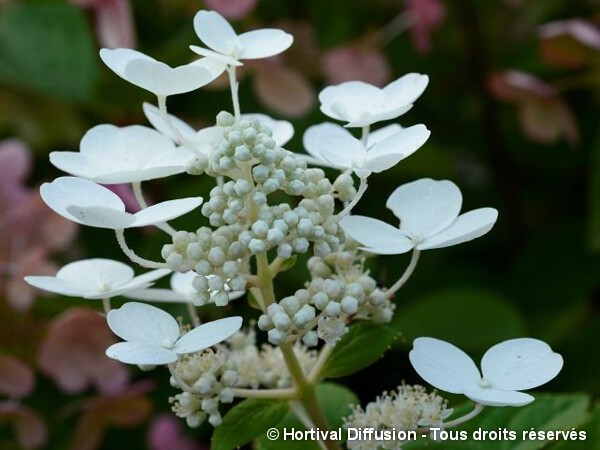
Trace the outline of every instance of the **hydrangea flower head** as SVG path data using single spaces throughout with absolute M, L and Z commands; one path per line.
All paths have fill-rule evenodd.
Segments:
M 389 198 L 386 205 L 400 220 L 400 226 L 397 228 L 376 219 L 362 216 L 348 216 L 343 218 L 340 223 L 345 232 L 364 246 L 364 250 L 378 254 L 398 254 L 407 252 L 413 249 L 422 250 L 441 248 L 469 241 L 486 234 L 493 226 L 496 221 L 498 213 L 495 208 L 481 208 L 459 215 L 462 203 L 462 194 L 455 184 L 447 180 L 438 181 L 430 179 L 421 179 L 398 187 Z
M 169 364 L 177 361 L 179 355 L 197 352 L 217 344 L 228 338 L 240 329 L 242 324 L 242 318 L 238 316 L 230 317 L 203 324 L 180 336 L 180 328 L 178 323 L 171 315 L 160 309 L 143 303 L 130 302 L 117 309 L 111 310 L 107 316 L 109 326 L 114 333 L 126 341 L 112 345 L 106 351 L 107 356 L 118 360 L 124 363 L 142 365 L 154 365 Z
M 114 260 L 97 258 L 78 261 L 63 266 L 55 276 L 25 276 L 25 281 L 31 285 L 41 289 L 63 295 L 91 299 L 98 299 L 114 297 L 121 294 L 146 288 L 152 285 L 154 281 L 170 273 L 169 269 L 157 269 L 136 277 L 132 268 L 126 264 Z
M 265 58 L 279 54 L 289 48 L 293 42 L 293 36 L 279 29 L 262 29 L 250 31 L 238 35 L 225 18 L 215 11 L 206 11 L 202 10 L 197 13 L 194 19 L 194 28 L 199 38 L 209 49 L 191 45 L 191 50 L 198 54 L 223 61 L 230 65 L 235 66 L 241 65 L 240 60 Z
M 326 87 L 319 95 L 320 109 L 326 115 L 334 119 L 347 122 L 345 127 L 363 127 L 382 121 L 396 118 L 405 113 L 412 108 L 412 104 L 424 91 L 428 83 L 428 76 L 415 73 L 410 73 L 381 88 L 359 81 L 348 81 L 335 86 Z
M 563 360 L 561 355 L 553 352 L 549 345 L 542 341 L 530 338 L 521 338 L 508 340 L 495 345 L 484 354 L 481 363 L 481 373 L 471 358 L 460 349 L 449 343 L 434 338 L 424 337 L 414 340 L 413 348 L 409 355 L 412 365 L 421 377 L 436 388 L 450 393 L 461 394 L 482 405 L 497 406 L 522 406 L 534 401 L 534 397 L 520 391 L 535 388 L 553 379 L 562 370 Z

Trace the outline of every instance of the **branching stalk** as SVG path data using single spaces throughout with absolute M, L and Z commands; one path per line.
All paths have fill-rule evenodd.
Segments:
M 386 292 L 387 297 L 390 298 L 403 286 L 410 277 L 414 271 L 416 267 L 420 255 L 420 251 L 415 248 L 413 251 L 409 264 L 405 271 L 402 275 Z

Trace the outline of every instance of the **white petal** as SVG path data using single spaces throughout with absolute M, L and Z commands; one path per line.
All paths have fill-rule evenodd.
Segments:
M 530 403 L 536 399 L 532 396 L 525 393 L 508 390 L 496 389 L 492 387 L 485 387 L 474 386 L 465 390 L 464 395 L 470 399 L 482 405 L 499 407 L 506 406 L 523 406 Z
M 409 356 L 411 363 L 419 375 L 432 386 L 444 391 L 457 394 L 463 393 L 467 389 L 479 386 L 481 378 L 479 371 L 472 359 L 460 349 L 449 343 L 434 338 L 422 337 L 415 340 Z
M 411 103 L 394 109 L 387 109 L 387 106 L 380 106 L 373 108 L 369 114 L 365 114 L 361 117 L 350 121 L 344 127 L 362 127 L 386 120 L 395 119 L 409 111 L 413 106 Z
M 66 218 L 81 224 L 85 223 L 67 210 L 69 206 L 76 205 L 83 207 L 87 207 L 100 206 L 121 212 L 125 212 L 125 206 L 119 197 L 111 191 L 91 181 L 73 177 L 61 177 L 50 183 L 44 183 L 40 189 L 41 196 L 45 203 L 57 213 Z
M 66 265 L 59 270 L 56 275 L 57 278 L 87 287 L 88 290 L 95 291 L 107 290 L 121 286 L 131 281 L 134 277 L 134 270 L 129 266 L 119 261 L 107 259 L 96 258 L 73 262 Z
M 189 271 L 184 273 L 178 272 L 173 273 L 170 280 L 170 285 L 172 290 L 180 294 L 188 296 L 192 295 L 196 292 L 192 285 L 192 282 L 197 275 L 194 271 Z
M 218 60 L 226 64 L 234 66 L 242 66 L 243 64 L 236 59 L 230 56 L 223 54 L 202 47 L 191 45 L 188 47 L 195 53 L 202 56 L 209 58 Z
M 234 49 L 238 41 L 237 35 L 227 20 L 223 18 L 220 14 L 214 11 L 209 11 L 201 10 L 194 16 L 194 29 L 200 40 L 211 49 L 215 51 L 226 55 L 230 55 Z
M 345 232 L 355 240 L 364 245 L 367 251 L 378 254 L 399 254 L 408 252 L 414 247 L 413 243 L 397 228 L 379 220 L 367 217 L 354 215 L 343 217 L 339 224 Z
M 317 157 L 310 155 L 296 153 L 296 156 L 300 158 L 305 160 L 308 165 L 318 166 L 332 168 L 336 169 L 339 168 L 335 165 L 326 160 L 321 157 Z
M 383 94 L 386 99 L 388 99 L 387 106 L 391 109 L 398 108 L 413 103 L 424 91 L 428 84 L 429 80 L 428 76 L 415 73 L 409 73 L 392 82 L 383 88 Z
M 128 81 L 125 77 L 125 68 L 128 63 L 136 59 L 140 59 L 150 61 L 156 61 L 156 60 L 142 53 L 135 50 L 124 48 L 110 49 L 104 48 L 100 50 L 100 57 L 105 64 L 118 75 Z
M 389 137 L 397 133 L 403 129 L 399 124 L 391 124 L 378 129 L 373 131 L 368 135 L 367 146 L 369 148 Z
M 293 44 L 293 36 L 279 29 L 260 29 L 247 32 L 238 36 L 239 42 L 243 49 L 239 59 L 255 59 L 268 57 L 276 55 L 288 49 Z
M 310 126 L 305 132 L 303 136 L 303 145 L 307 153 L 318 159 L 323 160 L 323 158 L 320 152 L 320 138 L 321 134 L 330 134 L 343 133 L 347 134 L 349 133 L 338 125 L 329 122 L 325 122 L 318 125 Z
M 125 294 L 125 293 L 137 291 L 145 289 L 151 286 L 154 281 L 172 272 L 168 269 L 157 269 L 136 277 L 125 283 L 119 286 L 115 286 L 115 288 L 109 292 L 92 295 L 89 295 L 85 297 L 90 299 L 99 298 L 112 297 Z
M 202 67 L 193 64 L 189 64 L 173 68 L 161 62 L 136 59 L 127 64 L 125 68 L 125 78 L 132 83 L 159 96 L 167 96 L 185 93 L 193 91 L 209 83 L 214 79 L 211 72 Z
M 176 353 L 168 349 L 153 345 L 134 342 L 122 342 L 111 345 L 106 351 L 106 355 L 121 362 L 129 364 L 146 365 L 156 365 L 169 364 L 177 361 L 178 357 Z
M 81 141 L 79 153 L 67 152 L 53 152 L 50 158 L 52 163 L 59 168 L 74 175 L 91 179 L 99 183 L 110 184 L 138 182 L 171 175 L 183 172 L 187 163 L 193 155 L 186 149 L 176 148 L 172 141 L 154 129 L 136 125 L 121 128 L 111 125 L 98 125 L 88 131 Z
M 205 57 L 194 61 L 189 65 L 191 65 L 203 68 L 211 73 L 212 79 L 216 79 L 218 77 L 226 70 L 228 63 L 219 58 L 209 57 Z
M 371 148 L 367 151 L 367 161 L 365 164 L 365 168 L 377 173 L 390 168 L 397 164 L 401 160 L 409 156 L 417 150 L 426 142 L 429 137 L 430 133 L 424 125 L 416 125 L 411 127 L 403 129 L 396 133 L 378 142 Z
M 374 102 L 381 101 L 381 90 L 375 86 L 359 81 L 348 81 L 335 86 L 329 86 L 322 90 L 319 95 L 319 100 L 321 103 L 320 109 L 326 115 L 335 119 L 347 121 L 349 122 L 363 117 L 370 114 L 370 109 Z
M 462 195 L 458 187 L 450 181 L 445 180 L 439 181 L 428 179 L 421 179 L 401 186 L 390 195 L 386 205 L 400 220 L 400 229 L 407 233 L 416 233 L 426 237 L 442 230 L 449 226 L 457 217 L 460 211 L 462 203 Z
M 134 214 L 135 221 L 132 227 L 139 227 L 161 223 L 168 221 L 183 215 L 191 211 L 199 206 L 203 200 L 201 197 L 191 197 L 187 198 L 172 200 L 156 204 Z
M 177 354 L 184 354 L 194 352 L 205 349 L 224 341 L 240 329 L 242 324 L 242 317 L 236 316 L 222 319 L 200 325 L 184 335 L 177 341 L 173 349 Z
M 492 208 L 480 208 L 460 215 L 451 225 L 442 231 L 428 238 L 420 245 L 417 248 L 421 250 L 430 249 L 441 248 L 469 241 L 479 237 L 490 231 L 497 219 L 498 213 L 496 209 Z
M 258 119 L 260 123 L 266 126 L 272 130 L 273 134 L 272 136 L 275 141 L 277 146 L 283 147 L 294 135 L 294 130 L 293 126 L 290 122 L 283 120 L 276 120 L 265 114 L 257 113 L 249 113 L 247 114 L 242 114 L 242 119 L 254 118 Z
M 155 106 L 146 102 L 143 105 L 143 110 L 146 117 L 155 129 L 173 141 L 177 142 L 177 138 L 162 116 L 159 109 Z M 181 135 L 190 140 L 194 138 L 196 131 L 190 125 L 173 115 L 168 114 L 171 124 L 178 130 Z
M 482 358 L 482 368 L 483 376 L 496 388 L 511 390 L 524 390 L 534 388 L 550 381 L 559 373 L 563 366 L 563 359 L 561 355 L 552 351 L 549 345 L 542 341 L 530 338 L 522 338 L 504 341 L 490 348 Z
M 66 210 L 78 223 L 94 227 L 113 229 L 124 229 L 134 226 L 134 216 L 129 213 L 120 211 L 102 206 L 90 206 L 68 205 Z
M 132 299 L 152 302 L 175 303 L 187 303 L 190 301 L 188 297 L 179 293 L 173 291 L 169 289 L 151 288 L 124 293 L 123 296 Z
M 178 323 L 170 314 L 156 307 L 136 302 L 130 302 L 124 304 L 121 308 L 111 310 L 107 315 L 108 325 L 115 334 L 126 341 L 163 347 L 167 343 L 173 344 L 178 338 L 180 333 Z
M 314 139 L 315 149 L 323 158 L 339 168 L 361 168 L 367 153 L 366 149 L 362 143 L 351 135 L 348 131 L 341 127 L 331 124 L 331 126 L 326 126 L 319 128 Z
M 52 276 L 28 276 L 23 279 L 30 285 L 43 290 L 67 296 L 78 297 L 82 297 L 88 294 L 90 291 L 83 286 L 74 284 L 68 281 L 62 280 Z

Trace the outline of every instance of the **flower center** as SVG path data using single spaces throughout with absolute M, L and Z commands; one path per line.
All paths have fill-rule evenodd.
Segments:
M 107 292 L 111 290 L 111 286 L 107 283 L 106 282 L 102 282 L 100 285 L 100 291 L 103 292 Z
M 171 340 L 167 338 L 162 342 L 162 347 L 163 347 L 170 350 L 174 347 L 174 342 Z
M 482 377 L 479 383 L 481 388 L 490 388 L 492 385 L 490 381 L 489 381 L 484 377 Z

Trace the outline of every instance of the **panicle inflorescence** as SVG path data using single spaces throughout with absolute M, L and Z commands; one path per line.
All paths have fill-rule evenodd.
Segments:
M 453 411 L 447 407 L 447 401 L 435 392 L 428 393 L 424 387 L 419 385 L 407 385 L 403 384 L 395 391 L 385 392 L 373 402 L 369 403 L 364 409 L 359 406 L 354 406 L 351 415 L 344 419 L 344 428 L 370 428 L 381 431 L 386 430 L 407 431 L 415 430 L 421 427 L 443 427 L 443 422 Z M 399 450 L 405 442 L 399 441 L 379 441 L 372 439 L 370 440 L 356 440 L 348 441 L 347 445 L 350 450 L 375 450 L 380 449 Z

